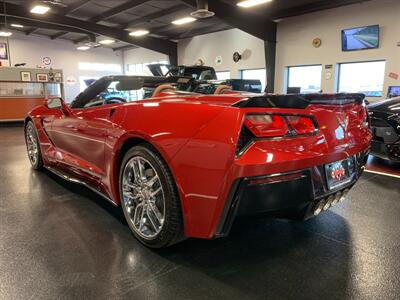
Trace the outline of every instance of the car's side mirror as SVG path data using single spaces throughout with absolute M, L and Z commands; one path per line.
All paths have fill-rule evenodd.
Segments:
M 69 115 L 70 113 L 70 109 L 63 100 L 62 98 L 57 97 L 55 98 L 49 98 L 47 101 L 47 107 L 50 109 L 60 109 L 65 115 Z
M 47 107 L 50 109 L 60 109 L 62 108 L 62 104 L 63 100 L 62 99 L 57 97 L 58 98 L 49 98 L 47 101 Z

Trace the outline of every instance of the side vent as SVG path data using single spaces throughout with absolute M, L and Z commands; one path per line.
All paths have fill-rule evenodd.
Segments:
M 255 137 L 247 127 L 243 125 L 240 132 L 236 148 L 236 156 L 240 156 L 248 147 L 253 141 Z

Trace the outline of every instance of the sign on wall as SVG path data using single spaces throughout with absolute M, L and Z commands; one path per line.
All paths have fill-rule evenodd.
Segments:
M 396 80 L 399 78 L 399 74 L 394 72 L 390 72 L 388 76 L 388 77 L 393 79 Z
M 4 60 L 8 60 L 7 44 L 5 43 L 0 43 L 0 59 Z
M 52 62 L 50 57 L 43 57 L 42 59 L 42 63 L 47 66 L 51 65 L 51 61 Z
M 222 63 L 222 56 L 217 56 L 215 60 L 215 64 L 217 65 L 221 65 Z

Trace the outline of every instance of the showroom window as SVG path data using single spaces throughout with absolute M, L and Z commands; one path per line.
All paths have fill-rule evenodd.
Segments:
M 220 80 L 224 80 L 231 79 L 230 76 L 230 71 L 218 71 L 217 73 L 216 71 L 217 79 Z
M 338 65 L 338 83 L 337 92 L 343 92 L 362 93 L 369 97 L 382 97 L 384 79 L 385 71 L 385 61 L 371 61 L 369 62 L 362 62 L 346 63 L 342 63 Z
M 300 88 L 300 93 L 317 93 L 321 91 L 322 66 L 323 65 L 310 65 L 306 66 L 292 66 L 287 68 L 288 74 L 287 72 L 287 93 L 292 92 L 288 88 Z
M 262 91 L 264 91 L 266 86 L 266 69 L 249 69 L 245 70 L 241 70 L 241 79 L 257 79 L 261 81 L 262 89 Z

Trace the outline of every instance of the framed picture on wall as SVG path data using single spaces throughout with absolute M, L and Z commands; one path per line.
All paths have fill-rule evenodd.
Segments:
M 37 81 L 40 82 L 48 82 L 48 74 L 38 73 L 37 72 L 36 77 Z
M 28 71 L 21 71 L 21 81 L 31 81 L 31 73 Z
M 0 43 L 0 59 L 3 60 L 8 60 L 7 44 L 5 43 Z
M 61 82 L 62 80 L 62 76 L 61 72 L 55 72 L 54 79 L 55 82 Z

